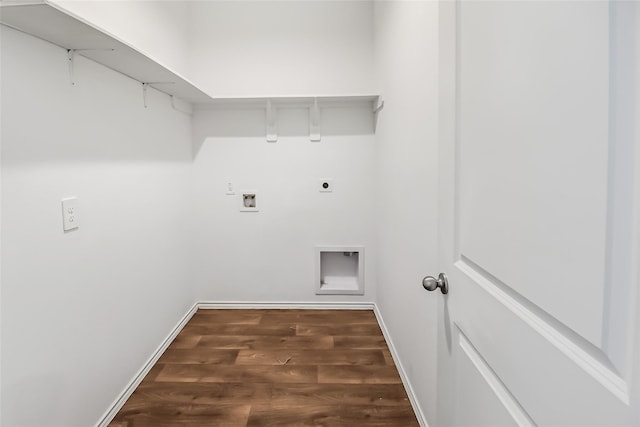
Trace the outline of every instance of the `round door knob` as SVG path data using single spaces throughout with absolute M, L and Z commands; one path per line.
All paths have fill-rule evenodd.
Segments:
M 425 289 L 429 291 L 433 291 L 440 287 L 442 294 L 448 294 L 448 282 L 447 277 L 444 273 L 440 273 L 437 279 L 431 276 L 427 276 L 422 279 L 422 284 Z

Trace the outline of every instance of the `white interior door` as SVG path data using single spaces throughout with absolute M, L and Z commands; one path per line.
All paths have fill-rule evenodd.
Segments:
M 582 425 L 640 425 L 639 388 L 640 353 L 639 349 L 640 179 L 640 52 L 640 6 L 639 2 L 574 1 L 472 1 L 440 2 L 441 47 L 440 145 L 440 249 L 442 270 L 448 275 L 450 289 L 448 295 L 439 295 L 442 322 L 439 352 L 439 400 L 437 425 L 474 426 L 526 425 L 555 426 Z

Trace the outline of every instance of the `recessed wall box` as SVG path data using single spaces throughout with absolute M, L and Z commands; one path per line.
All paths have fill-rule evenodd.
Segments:
M 337 294 L 351 294 L 360 295 L 364 294 L 364 246 L 334 246 L 332 247 L 316 247 L 316 265 L 315 278 L 316 294 L 336 295 Z
M 259 212 L 258 203 L 259 198 L 257 191 L 241 191 L 239 199 L 240 201 L 240 212 Z

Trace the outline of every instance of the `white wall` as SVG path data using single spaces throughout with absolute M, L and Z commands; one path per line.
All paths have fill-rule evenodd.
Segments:
M 438 108 L 437 62 L 438 54 L 438 2 L 375 2 L 375 29 L 376 63 L 380 88 L 385 100 L 385 107 L 380 116 L 376 137 L 378 152 L 377 162 L 378 180 L 378 304 L 395 346 L 425 415 L 433 423 L 435 419 L 436 388 L 437 302 L 441 295 L 424 291 L 420 282 L 424 275 L 438 275 L 437 252 Z
M 84 426 L 94 425 L 195 300 L 190 249 L 190 167 L 192 159 L 189 117 L 172 109 L 168 97 L 150 89 L 148 110 L 143 107 L 139 83 L 78 56 L 75 87 L 70 86 L 65 51 L 45 42 L 2 27 L 2 226 L 2 426 Z M 69 196 L 79 197 L 80 229 L 63 233 L 60 199 Z
M 215 96 L 239 96 L 353 93 L 368 93 L 374 91 L 372 1 L 200 1 L 191 3 L 191 52 L 190 77 L 207 92 Z
M 373 117 L 370 106 L 346 108 L 325 108 L 321 110 L 322 142 L 312 143 L 309 139 L 308 109 L 303 107 L 280 109 L 278 113 L 279 140 L 275 143 L 267 143 L 265 137 L 265 109 L 242 109 L 199 111 L 194 117 L 194 186 L 196 195 L 195 220 L 199 227 L 196 240 L 197 288 L 199 298 L 214 301 L 373 301 L 375 297 L 376 270 L 375 231 L 375 148 L 373 132 Z M 315 245 L 365 245 L 365 296 L 315 296 L 314 249 Z M 258 190 L 258 212 L 239 212 L 239 196 L 225 196 L 227 181 L 232 181 L 238 194 L 241 190 Z M 319 179 L 333 179 L 334 191 L 330 193 L 319 192 Z
M 190 2 L 177 0 L 163 0 L 159 1 L 137 0 L 114 1 L 110 0 L 50 0 L 54 3 L 111 34 L 149 56 L 182 76 L 188 77 L 189 49 L 189 8 Z
M 200 228 L 196 245 L 199 296 L 207 300 L 280 301 L 312 301 L 316 300 L 371 301 L 375 298 L 375 150 L 371 108 L 322 109 L 323 141 L 317 145 L 309 141 L 308 108 L 281 109 L 278 114 L 280 138 L 276 144 L 265 143 L 265 109 L 242 109 L 202 111 L 194 115 L 196 214 Z M 191 3 L 191 40 L 190 75 L 195 82 L 214 96 L 312 95 L 374 92 L 373 49 L 373 2 L 351 1 L 332 2 L 318 1 L 204 1 Z M 314 249 L 315 245 L 366 245 L 365 295 L 358 297 L 314 296 Z M 224 195 L 227 179 L 233 180 L 236 189 L 256 189 L 264 203 L 259 213 L 239 213 L 237 199 Z M 332 193 L 319 193 L 317 186 L 320 178 L 333 178 L 336 190 Z

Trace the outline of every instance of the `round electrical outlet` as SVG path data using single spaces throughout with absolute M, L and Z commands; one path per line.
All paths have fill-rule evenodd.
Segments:
M 320 180 L 320 184 L 319 189 L 320 192 L 332 192 L 333 184 L 332 180 L 328 179 L 323 179 L 325 180 Z

